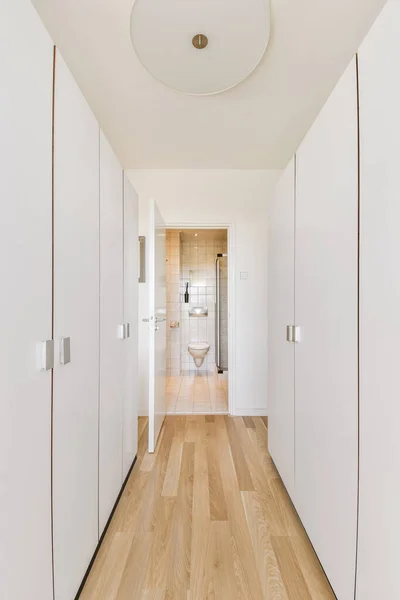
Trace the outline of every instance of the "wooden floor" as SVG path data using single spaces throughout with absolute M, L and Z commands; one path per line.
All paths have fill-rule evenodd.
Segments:
M 146 454 L 147 421 L 140 419 L 140 439 L 138 459 L 82 594 L 80 600 L 310 600 L 333 600 L 334 596 L 288 497 L 267 450 L 267 430 L 265 421 L 260 418 L 233 418 L 225 416 L 193 416 L 167 416 L 155 455 Z

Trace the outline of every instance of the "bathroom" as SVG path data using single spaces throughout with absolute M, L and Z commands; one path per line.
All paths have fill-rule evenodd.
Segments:
M 228 238 L 226 229 L 167 229 L 166 236 L 167 348 L 167 412 L 173 414 L 212 414 L 229 412 L 228 389 Z

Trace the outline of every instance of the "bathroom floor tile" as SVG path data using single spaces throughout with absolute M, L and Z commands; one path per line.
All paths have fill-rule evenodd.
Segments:
M 228 379 L 221 379 L 216 372 L 205 372 L 184 374 L 179 377 L 175 376 L 169 377 L 167 383 L 167 413 L 171 414 L 184 413 L 182 414 L 199 413 L 228 413 Z

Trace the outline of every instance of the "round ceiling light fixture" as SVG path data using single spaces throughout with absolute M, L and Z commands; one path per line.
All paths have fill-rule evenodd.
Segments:
M 247 78 L 256 68 L 265 54 L 270 36 L 270 0 L 221 0 L 208 2 L 203 0 L 135 0 L 131 15 L 131 40 L 138 59 L 146 70 L 157 80 L 174 90 L 193 95 L 211 95 L 225 91 L 237 85 Z

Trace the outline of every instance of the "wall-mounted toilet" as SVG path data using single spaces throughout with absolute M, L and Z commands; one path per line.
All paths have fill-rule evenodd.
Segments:
M 200 368 L 204 361 L 205 356 L 206 356 L 210 349 L 210 345 L 205 342 L 191 342 L 188 346 L 188 350 L 194 360 L 196 367 Z

